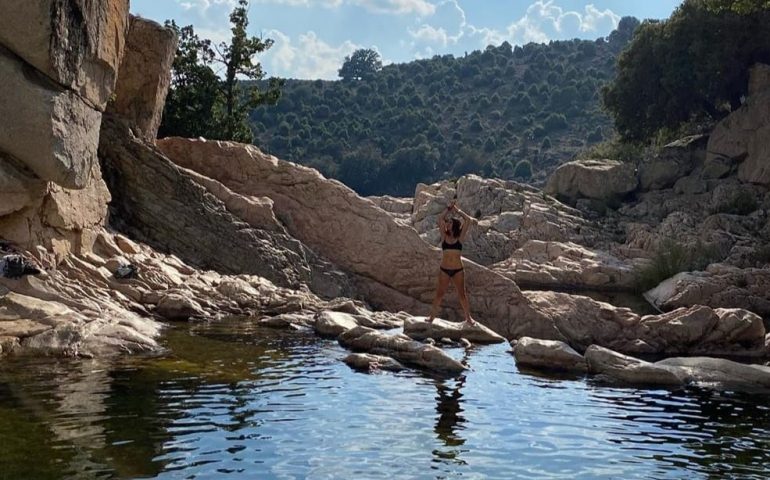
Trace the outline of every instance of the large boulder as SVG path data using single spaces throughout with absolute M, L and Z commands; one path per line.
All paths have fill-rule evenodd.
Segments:
M 681 178 L 690 174 L 699 162 L 703 162 L 705 155 L 705 149 L 708 138 L 705 134 L 686 137 L 666 145 L 655 156 L 640 163 L 639 168 L 639 188 L 644 191 L 668 188 L 672 186 Z
M 445 338 L 455 341 L 459 341 L 464 338 L 473 343 L 486 344 L 502 343 L 507 340 L 489 329 L 478 323 L 471 325 L 465 322 L 450 322 L 440 319 L 436 319 L 432 322 L 428 323 L 426 317 L 418 317 L 413 319 L 407 319 L 404 323 L 404 333 L 411 338 L 418 340 L 424 340 L 428 338 L 438 339 Z
M 582 198 L 601 200 L 609 200 L 619 198 L 635 190 L 639 183 L 633 164 L 604 159 L 606 160 L 579 160 L 566 163 L 557 168 L 548 180 L 544 191 L 549 194 L 572 201 Z
M 391 335 L 365 327 L 359 326 L 344 332 L 337 338 L 340 345 L 358 352 L 362 352 L 391 357 L 401 363 L 415 366 L 430 370 L 451 373 L 460 373 L 467 368 L 437 347 L 420 343 L 404 335 Z
M 140 137 L 152 143 L 156 138 L 171 78 L 171 68 L 176 51 L 177 41 L 176 34 L 172 29 L 142 18 L 131 16 L 130 26 L 125 54 L 121 63 L 114 98 L 107 110 L 129 120 Z
M 48 78 L 80 96 L 88 105 L 99 110 L 103 110 L 113 91 L 125 43 L 129 20 L 129 0 L 4 0 L 0 9 L 0 43 Z M 31 99 L 15 90 L 7 90 L 26 102 Z M 4 92 L 0 92 L 0 97 L 10 100 Z
M 749 268 L 743 269 L 715 264 L 703 272 L 684 272 L 667 279 L 651 290 L 645 293 L 645 297 L 658 308 L 668 310 L 695 305 L 705 305 L 715 308 L 742 308 L 763 316 L 770 316 L 770 269 Z
M 770 185 L 770 135 L 770 87 L 765 78 L 766 66 L 753 68 L 750 82 L 751 92 L 744 105 L 718 123 L 711 133 L 707 148 L 707 162 L 713 159 L 724 158 L 734 162 L 739 162 L 738 177 L 745 182 Z
M 358 326 L 358 323 L 353 315 L 344 312 L 324 311 L 315 316 L 314 329 L 319 335 L 332 337 L 336 337 L 348 330 L 350 330 Z
M 323 178 L 317 171 L 280 160 L 264 154 L 254 147 L 235 143 L 175 138 L 158 140 L 158 147 L 179 165 L 215 179 L 240 195 L 271 198 L 275 214 L 290 234 L 343 269 L 356 275 L 363 283 L 359 287 L 372 305 L 388 310 L 407 309 L 414 315 L 427 314 L 433 297 L 440 258 L 440 251 L 424 242 L 412 228 L 397 223 L 392 216 L 338 182 Z M 499 334 L 508 337 L 517 328 L 529 329 L 533 335 L 552 333 L 549 320 L 534 309 L 511 280 L 471 262 L 466 262 L 466 280 L 474 316 Z M 454 303 L 452 310 L 457 313 L 459 305 Z
M 100 147 L 100 157 L 104 165 L 104 174 L 115 199 L 112 204 L 114 224 L 135 238 L 161 249 L 173 252 L 189 263 L 202 268 L 215 269 L 223 273 L 247 273 L 263 276 L 282 286 L 297 286 L 310 280 L 310 268 L 307 262 L 307 252 L 301 243 L 277 231 L 251 227 L 229 211 L 224 203 L 165 157 L 149 143 L 133 135 L 125 122 L 105 114 Z
M 590 373 L 601 375 L 612 380 L 633 384 L 658 385 L 670 386 L 683 384 L 681 380 L 672 369 L 622 354 L 597 345 L 592 345 L 585 351 L 585 359 Z
M 53 182 L 67 188 L 83 188 L 88 180 L 89 173 L 96 159 L 101 114 L 84 101 L 82 97 L 52 82 L 0 47 L 0 103 L 0 118 L 6 119 L 0 129 L 0 150 L 12 156 L 28 168 L 40 179 Z
M 513 348 L 513 352 L 517 365 L 539 369 L 564 371 L 575 372 L 585 372 L 587 369 L 587 365 L 582 355 L 581 355 L 564 342 L 549 340 L 536 339 L 528 337 L 523 337 L 516 342 Z
M 696 384 L 704 386 L 728 389 L 767 391 L 770 387 L 770 367 L 762 365 L 744 364 L 726 359 L 705 357 L 675 357 L 656 362 L 655 365 L 672 369 L 686 384 Z

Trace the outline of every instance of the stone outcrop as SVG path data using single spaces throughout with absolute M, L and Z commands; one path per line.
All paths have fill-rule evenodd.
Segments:
M 406 369 L 402 364 L 390 357 L 380 355 L 376 355 L 361 353 L 354 353 L 346 356 L 343 361 L 352 368 L 359 370 L 372 371 L 382 370 L 389 371 L 400 371 Z
M 524 336 L 563 341 L 580 352 L 592 345 L 598 345 L 628 354 L 711 355 L 765 356 L 768 352 L 765 343 L 766 332 L 761 317 L 748 311 L 736 309 L 714 309 L 704 306 L 681 308 L 665 314 L 640 316 L 626 308 L 620 308 L 585 297 L 554 292 L 525 292 L 539 310 L 554 320 L 553 335 L 529 335 L 524 330 L 514 337 Z
M 491 266 L 492 269 L 512 279 L 523 288 L 560 288 L 610 290 L 634 290 L 636 283 L 636 272 L 634 264 L 620 259 L 608 253 L 591 250 L 574 243 L 548 242 L 537 240 L 530 240 L 517 250 L 507 259 Z
M 404 333 L 411 338 L 418 340 L 424 340 L 428 338 L 439 339 L 448 339 L 457 342 L 464 338 L 469 341 L 476 344 L 489 344 L 502 343 L 506 341 L 503 337 L 490 330 L 490 329 L 478 323 L 471 325 L 464 322 L 450 322 L 440 319 L 434 319 L 433 323 L 428 323 L 426 317 L 418 317 L 404 321 Z
M 7 157 L 0 155 L 0 217 L 13 213 L 22 209 L 33 202 L 34 200 L 43 196 L 45 186 L 44 182 L 37 180 L 28 172 L 24 172 L 19 168 Z
M 696 166 L 704 162 L 708 137 L 702 134 L 683 138 L 665 146 L 654 156 L 641 162 L 638 167 L 639 187 L 641 191 L 656 190 L 672 187 L 679 179 L 688 175 L 694 170 Z
M 770 316 L 770 269 L 747 268 L 743 269 L 717 264 L 713 264 L 705 272 L 684 272 L 667 279 L 653 289 L 645 293 L 645 297 L 653 304 L 664 311 L 691 305 L 708 305 L 714 307 L 746 309 L 766 317 Z
M 114 98 L 108 106 L 108 111 L 128 120 L 135 128 L 137 136 L 149 142 L 154 142 L 160 123 L 166 96 L 171 80 L 171 68 L 176 51 L 177 41 L 176 34 L 172 29 L 139 17 L 131 16 L 127 43 L 124 57 L 121 63 Z
M 707 160 L 721 158 L 739 164 L 738 176 L 742 181 L 770 186 L 770 117 L 770 82 L 766 73 L 768 66 L 756 66 L 752 71 L 750 83 L 750 94 L 744 105 L 717 124 L 711 134 L 707 148 Z
M 318 314 L 314 324 L 314 328 L 317 333 L 322 336 L 326 336 L 335 338 L 346 331 L 354 328 L 360 325 L 350 313 L 325 311 Z
M 527 337 L 523 337 L 514 342 L 513 352 L 517 365 L 538 369 L 563 371 L 574 372 L 585 372 L 587 369 L 587 365 L 582 355 L 577 352 L 564 342 L 552 340 L 544 340 Z
M 134 136 L 124 122 L 105 116 L 100 147 L 100 157 L 105 167 L 105 177 L 115 198 L 111 206 L 116 226 L 132 236 L 161 250 L 171 251 L 196 267 L 215 269 L 223 273 L 246 273 L 260 275 L 283 286 L 297 286 L 310 280 L 310 269 L 301 243 L 274 229 L 266 230 L 252 227 L 231 213 L 223 202 L 166 158 L 149 143 Z
M 589 369 L 592 374 L 602 375 L 612 380 L 630 384 L 665 385 L 670 386 L 679 385 L 683 383 L 672 369 L 625 355 L 616 352 L 593 344 L 585 353 L 585 359 Z
M 51 80 L 74 92 L 92 107 L 102 112 L 113 91 L 125 45 L 129 19 L 129 0 L 94 1 L 90 0 L 5 0 L 0 17 L 0 43 Z
M 96 149 L 98 142 L 101 113 L 89 106 L 82 97 L 52 82 L 0 47 L 0 97 L 4 99 L 0 104 L 0 118 L 13 119 L 4 123 L 0 131 L 0 150 L 20 161 L 40 179 L 53 182 L 67 188 L 82 188 L 85 184 L 92 166 L 96 160 Z
M 234 143 L 170 138 L 157 141 L 159 148 L 179 165 L 215 179 L 240 195 L 270 198 L 274 203 L 275 214 L 291 235 L 345 270 L 377 285 L 366 285 L 367 300 L 376 307 L 386 309 L 403 309 L 403 296 L 417 302 L 409 306 L 412 314 L 427 314 L 434 291 L 440 252 L 437 248 L 426 245 L 413 229 L 396 223 L 392 217 L 338 182 L 327 180 L 314 170 L 267 156 L 254 147 Z M 514 322 L 538 332 L 549 330 L 550 321 L 531 307 L 513 282 L 500 275 L 470 262 L 466 264 L 468 288 L 474 292 L 473 311 L 483 323 L 502 335 L 509 337 Z
M 639 183 L 633 164 L 610 160 L 578 160 L 561 165 L 549 178 L 544 190 L 548 194 L 572 201 L 582 198 L 601 200 L 609 200 L 619 198 L 636 190 Z
M 418 342 L 402 334 L 390 335 L 365 327 L 359 326 L 345 332 L 339 336 L 338 341 L 343 347 L 351 349 L 355 351 L 390 357 L 405 365 L 412 365 L 429 370 L 451 373 L 460 373 L 466 369 L 462 364 L 448 355 L 439 348 Z

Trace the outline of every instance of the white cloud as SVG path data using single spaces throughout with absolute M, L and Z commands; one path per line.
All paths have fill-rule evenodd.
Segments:
M 296 41 L 282 32 L 275 30 L 268 31 L 266 36 L 275 40 L 275 45 L 263 57 L 262 62 L 270 76 L 281 76 L 308 79 L 336 79 L 344 58 L 357 49 L 362 47 L 348 40 L 336 46 L 328 44 L 317 36 L 315 32 L 311 31 L 299 35 Z
M 400 15 L 411 14 L 415 14 L 421 16 L 427 16 L 432 15 L 435 10 L 435 5 L 426 0 L 252 0 L 256 3 L 285 5 L 296 7 L 310 7 L 321 6 L 327 8 L 336 8 L 345 5 L 354 5 L 363 7 L 370 11 L 375 13 L 396 14 Z M 212 1 L 228 2 L 233 0 L 194 0 L 199 3 L 206 3 Z
M 422 23 L 417 29 L 409 29 L 410 36 L 420 43 L 428 43 L 438 45 L 445 47 L 451 44 L 456 44 L 463 35 L 463 31 L 466 25 L 466 20 L 465 13 L 455 0 L 447 0 L 435 6 L 435 10 L 431 16 L 429 23 Z

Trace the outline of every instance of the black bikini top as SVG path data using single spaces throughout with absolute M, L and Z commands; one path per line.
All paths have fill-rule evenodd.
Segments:
M 455 242 L 450 244 L 445 241 L 442 241 L 442 250 L 462 250 L 462 243 L 458 240 Z

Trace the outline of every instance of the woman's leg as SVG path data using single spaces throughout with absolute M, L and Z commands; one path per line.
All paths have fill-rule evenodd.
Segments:
M 474 324 L 476 322 L 471 318 L 469 302 L 466 291 L 464 279 L 464 270 L 456 274 L 452 279 L 455 286 L 457 290 L 460 303 L 463 310 L 464 314 L 465 321 L 470 324 Z
M 437 287 L 428 321 L 429 323 L 432 322 L 436 315 L 440 304 L 442 299 L 448 288 L 450 283 L 450 278 L 447 274 L 442 271 L 439 271 L 438 278 Z

